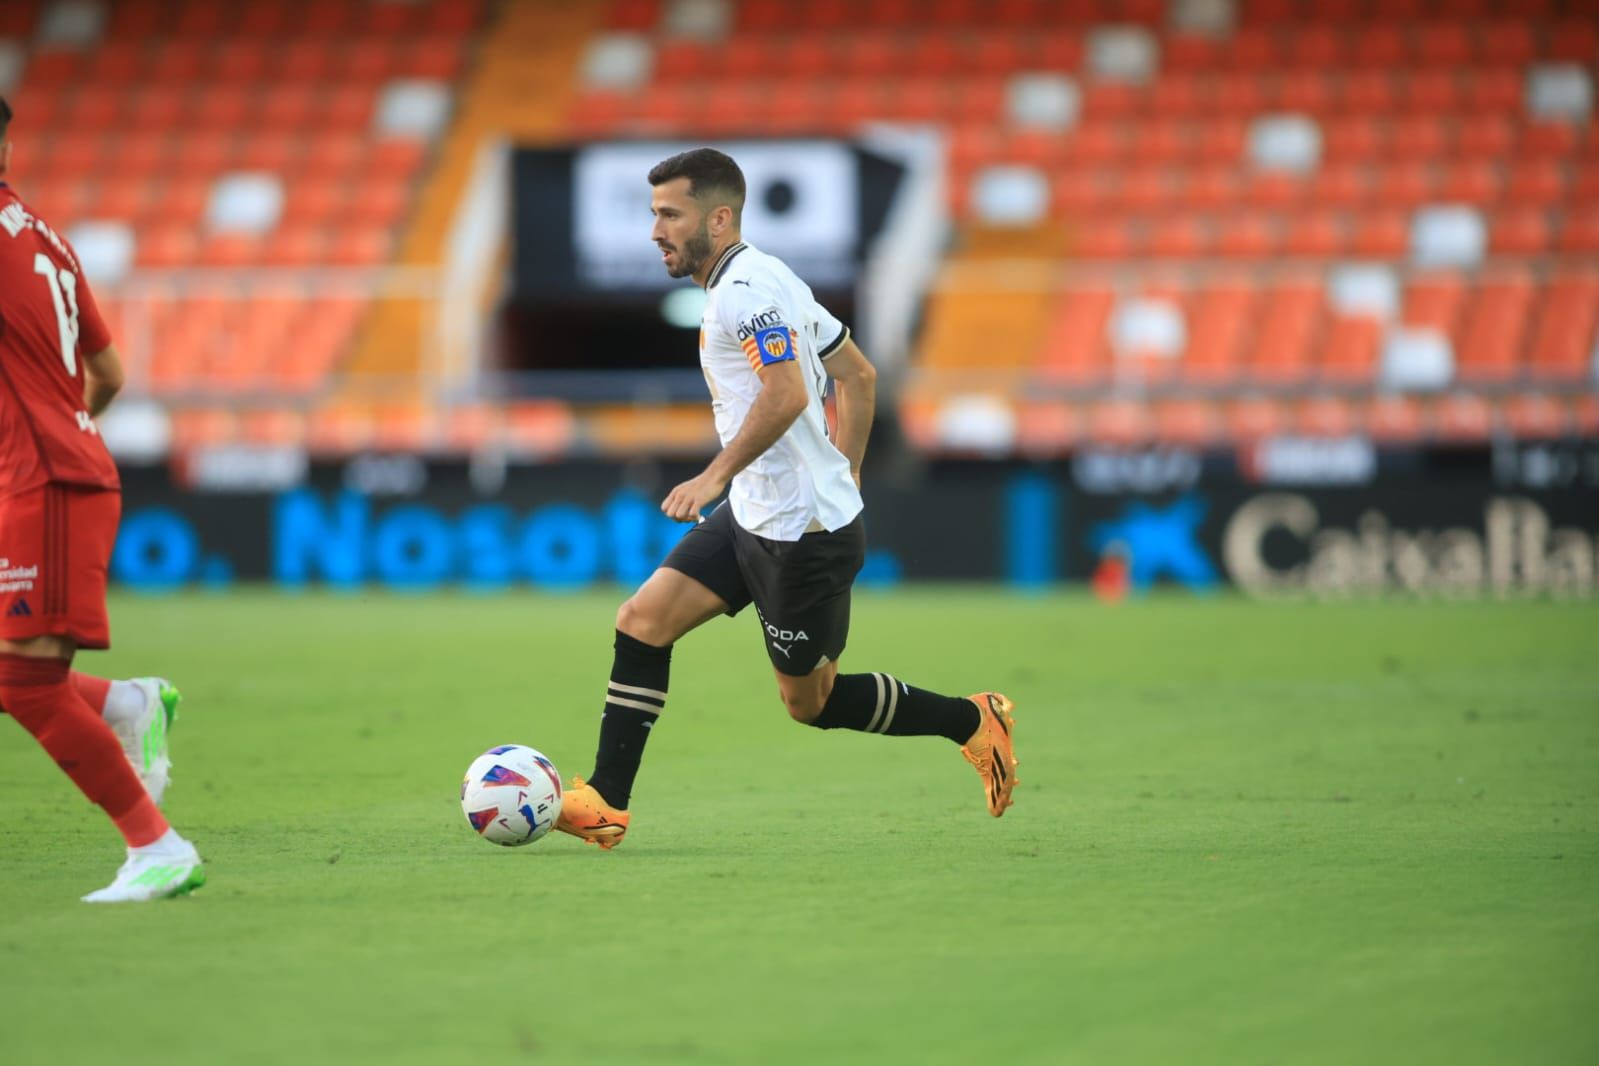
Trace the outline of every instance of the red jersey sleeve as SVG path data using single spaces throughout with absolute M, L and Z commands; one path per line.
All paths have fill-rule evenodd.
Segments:
M 80 355 L 86 357 L 97 355 L 112 344 L 112 338 L 86 279 L 80 272 L 76 283 L 79 318 L 78 346 Z

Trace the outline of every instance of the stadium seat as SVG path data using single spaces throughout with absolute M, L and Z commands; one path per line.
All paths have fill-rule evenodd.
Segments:
M 1540 307 L 1535 313 L 1534 335 L 1530 352 L 1530 372 L 1539 378 L 1574 382 L 1592 379 L 1596 327 L 1599 323 L 1599 274 L 1586 271 L 1563 274 L 1554 278 L 1544 290 Z
M 1476 285 L 1470 293 L 1456 349 L 1456 375 L 1463 382 L 1500 382 L 1512 380 L 1520 374 L 1524 339 L 1534 294 L 1532 277 L 1524 273 L 1496 278 Z
M 1380 444 L 1413 444 L 1424 438 L 1429 431 L 1429 423 L 1419 402 L 1406 396 L 1378 394 L 1368 402 L 1363 419 L 1365 432 Z
M 1181 376 L 1192 383 L 1210 386 L 1236 381 L 1242 371 L 1243 347 L 1251 319 L 1255 311 L 1256 291 L 1249 279 L 1222 280 L 1201 290 L 1195 298 L 1189 326 L 1189 345 L 1180 370 Z
M 1513 436 L 1519 439 L 1557 439 L 1571 433 L 1572 419 L 1568 405 L 1544 392 L 1509 396 L 1502 404 L 1500 420 Z

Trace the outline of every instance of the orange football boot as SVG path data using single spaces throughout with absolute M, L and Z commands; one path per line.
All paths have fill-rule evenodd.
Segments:
M 628 811 L 616 809 L 607 803 L 600 794 L 581 777 L 573 777 L 573 788 L 563 791 L 561 812 L 555 828 L 608 850 L 619 843 L 627 830 L 630 815 Z
M 1015 772 L 1018 763 L 1014 755 L 1012 732 L 1014 725 L 1012 701 L 1000 693 L 986 692 L 967 697 L 979 708 L 981 722 L 977 730 L 961 749 L 966 760 L 974 766 L 984 783 L 989 813 L 997 819 L 1013 804 L 1012 791 L 1017 783 Z

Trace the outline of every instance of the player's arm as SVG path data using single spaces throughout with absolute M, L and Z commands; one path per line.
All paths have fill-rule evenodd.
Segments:
M 837 422 L 833 443 L 849 460 L 851 471 L 859 487 L 861 469 L 875 412 L 876 370 L 850 337 L 846 337 L 841 345 L 822 360 L 826 373 L 835 383 Z
M 85 358 L 83 363 L 84 377 L 84 405 L 91 416 L 98 417 L 107 407 L 125 383 L 125 373 L 115 345 L 108 345 L 98 352 Z
M 77 276 L 76 297 L 79 325 L 78 337 L 79 351 L 87 354 L 82 360 L 84 383 L 84 406 L 92 417 L 98 418 L 125 384 L 125 375 L 121 361 L 87 280 L 80 271 Z
M 663 513 L 677 521 L 689 522 L 699 520 L 701 509 L 721 496 L 730 480 L 773 445 L 794 423 L 808 406 L 808 396 L 804 376 L 797 361 L 791 358 L 762 366 L 758 371 L 761 388 L 740 429 L 700 475 L 673 488 L 661 505 Z

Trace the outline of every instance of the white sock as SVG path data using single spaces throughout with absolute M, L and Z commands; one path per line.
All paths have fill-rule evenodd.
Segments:
M 130 724 L 144 710 L 146 699 L 144 690 L 131 681 L 115 680 L 111 682 L 102 713 L 105 721 L 113 726 Z

